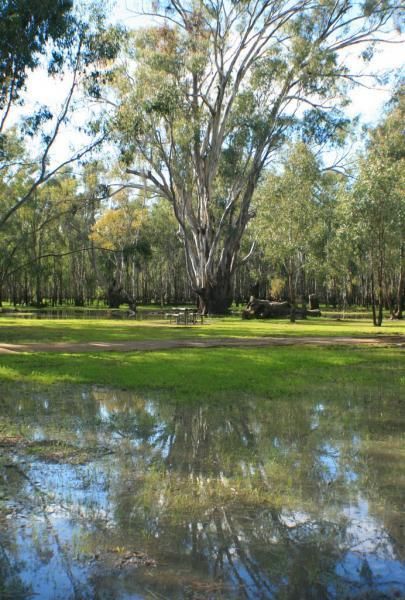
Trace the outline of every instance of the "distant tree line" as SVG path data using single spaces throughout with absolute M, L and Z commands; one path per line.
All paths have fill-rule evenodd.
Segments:
M 370 132 L 366 151 L 358 156 L 352 169 L 345 173 L 324 167 L 307 144 L 300 142 L 289 146 L 276 170 L 264 173 L 252 203 L 255 213 L 242 241 L 242 252 L 254 246 L 248 261 L 239 264 L 232 281 L 232 299 L 238 304 L 245 304 L 251 295 L 276 300 L 288 299 L 293 306 L 307 303 L 309 294 L 316 293 L 321 302 L 334 307 L 364 306 L 373 311 L 375 323 L 380 325 L 384 308 L 397 318 L 402 316 L 404 297 L 404 223 L 405 219 L 404 174 L 405 145 L 401 130 L 404 114 L 404 96 L 400 92 L 393 98 L 384 120 Z M 123 293 L 123 301 L 131 298 L 137 303 L 174 304 L 197 301 L 196 295 L 188 278 L 178 224 L 167 202 L 160 198 L 151 198 L 147 189 L 142 191 L 123 185 L 116 189 L 106 183 L 109 179 L 102 162 L 93 161 L 75 175 L 62 172 L 36 192 L 31 202 L 18 211 L 1 237 L 0 282 L 0 299 L 16 305 L 55 306 L 65 304 L 84 306 L 98 301 L 108 303 L 112 284 Z M 29 186 L 31 174 L 28 167 L 24 177 L 1 182 L 0 193 L 4 197 L 13 192 L 13 186 Z M 15 153 L 23 160 L 24 150 L 15 142 Z
M 344 147 L 352 125 L 344 113 L 348 86 L 360 80 L 345 62 L 348 48 L 357 48 L 364 63 L 371 61 L 376 43 L 392 40 L 389 33 L 399 26 L 398 5 L 389 1 L 353 5 L 343 0 L 332 2 L 214 2 L 152 2 L 150 9 L 156 19 L 138 32 L 110 26 L 102 2 L 80 6 L 69 1 L 3 0 L 0 11 L 0 302 L 38 306 L 70 303 L 77 306 L 105 300 L 111 307 L 121 304 L 198 302 L 201 312 L 225 313 L 233 301 L 244 304 L 250 296 L 288 299 L 294 309 L 313 293 L 328 305 L 344 307 L 354 304 L 371 307 L 375 325 L 381 325 L 384 307 L 396 318 L 402 318 L 405 285 L 403 87 L 398 86 L 387 113 L 369 133 L 367 146 L 344 169 L 339 161 L 329 166 L 320 159 L 319 151 Z M 39 66 L 68 83 L 59 111 L 42 106 L 30 110 L 15 126 L 11 116 L 16 105 L 23 104 L 28 73 Z M 76 147 L 66 142 L 66 157 L 58 160 L 55 148 L 73 124 L 77 107 L 92 103 Z

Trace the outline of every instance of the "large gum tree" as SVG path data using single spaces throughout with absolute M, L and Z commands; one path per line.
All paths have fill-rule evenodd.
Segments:
M 284 140 L 301 124 L 313 133 L 331 131 L 339 126 L 340 117 L 336 109 L 343 97 L 345 84 L 350 84 L 355 76 L 344 63 L 348 48 L 354 46 L 368 56 L 372 44 L 386 36 L 396 9 L 389 2 L 374 0 L 361 3 L 344 0 L 246 0 L 242 1 L 204 0 L 154 2 L 150 10 L 151 26 L 140 30 L 129 38 L 126 57 L 117 71 L 109 101 L 117 106 L 113 125 L 127 171 L 133 178 L 133 185 L 167 199 L 173 207 L 184 246 L 188 273 L 203 312 L 223 313 L 232 302 L 232 276 L 237 266 L 250 256 L 240 256 L 241 239 L 252 215 L 251 199 L 262 172 Z

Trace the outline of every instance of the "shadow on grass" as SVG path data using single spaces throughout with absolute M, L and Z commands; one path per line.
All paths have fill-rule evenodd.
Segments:
M 35 383 L 52 384 L 59 382 L 86 383 L 158 392 L 170 396 L 204 400 L 217 399 L 230 392 L 236 395 L 253 394 L 271 398 L 310 392 L 312 388 L 324 388 L 326 395 L 330 384 L 337 384 L 344 386 L 394 388 L 401 392 L 401 351 L 397 349 L 367 348 L 355 348 L 279 347 L 275 348 L 248 348 L 182 349 L 163 352 L 106 353 L 100 354 L 47 354 L 43 353 L 10 355 L 2 355 L 0 362 L 0 379 L 4 381 L 23 381 Z

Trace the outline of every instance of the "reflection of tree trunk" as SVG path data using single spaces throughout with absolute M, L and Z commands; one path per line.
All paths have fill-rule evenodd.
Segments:
M 230 516 L 223 510 L 223 514 L 230 532 L 233 543 L 240 561 L 244 566 L 249 575 L 256 585 L 258 589 L 264 589 L 270 592 L 272 591 L 270 586 L 261 572 L 255 563 L 248 555 L 245 551 L 241 543 Z
M 49 502 L 52 498 L 47 492 L 43 492 L 27 473 L 17 464 L 12 466 L 22 479 L 30 485 L 30 492 L 38 501 L 36 504 L 37 510 L 40 509 L 46 526 L 47 532 L 52 536 L 60 558 L 60 563 L 63 567 L 72 587 L 74 594 L 74 598 L 83 598 L 83 585 L 80 580 L 74 572 L 73 564 L 74 560 L 71 554 L 69 554 L 69 547 L 61 541 L 58 531 L 50 519 L 49 514 Z M 71 508 L 61 504 L 62 508 L 71 512 Z
M 221 550 L 226 556 L 228 560 L 228 563 L 231 568 L 234 575 L 240 586 L 240 590 L 246 597 L 245 583 L 243 579 L 240 575 L 238 569 L 235 565 L 233 560 L 232 555 L 229 550 L 229 544 L 226 539 L 223 530 L 220 516 L 218 510 L 215 510 L 214 521 L 219 541 L 221 542 Z
M 254 443 L 255 441 L 254 436 L 250 430 L 246 421 L 246 417 L 241 415 L 240 421 L 233 423 L 233 429 L 238 435 L 241 440 L 246 440 L 246 447 L 253 449 L 255 445 Z M 241 431 L 239 428 L 239 423 L 241 427 Z
M 191 531 L 192 545 L 191 554 L 192 564 L 196 566 L 198 565 L 198 552 L 197 531 L 197 525 L 195 521 L 193 521 L 191 525 Z

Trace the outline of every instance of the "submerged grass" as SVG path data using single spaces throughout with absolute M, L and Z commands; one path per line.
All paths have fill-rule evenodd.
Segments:
M 232 317 L 209 319 L 202 325 L 184 327 L 171 324 L 163 320 L 146 320 L 142 321 L 124 320 L 65 319 L 61 320 L 47 319 L 22 319 L 18 317 L 0 317 L 0 343 L 57 342 L 110 342 L 177 339 L 194 337 L 205 338 L 232 337 L 236 338 L 278 336 L 367 336 L 405 334 L 405 322 L 395 321 L 385 321 L 381 328 L 374 327 L 370 321 L 328 319 L 324 318 L 302 320 L 292 324 L 287 320 L 262 320 L 244 321 L 237 317 Z
M 278 347 L 274 348 L 228 348 L 181 350 L 144 353 L 140 352 L 128 353 L 48 354 L 44 353 L 3 355 L 0 360 L 0 381 L 11 383 L 18 381 L 30 384 L 51 384 L 62 382 L 105 385 L 161 394 L 169 399 L 202 400 L 217 400 L 253 394 L 269 398 L 310 393 L 312 389 L 323 390 L 326 394 L 331 384 L 368 389 L 390 389 L 399 394 L 403 391 L 404 382 L 401 372 L 403 357 L 401 350 L 393 348 Z

